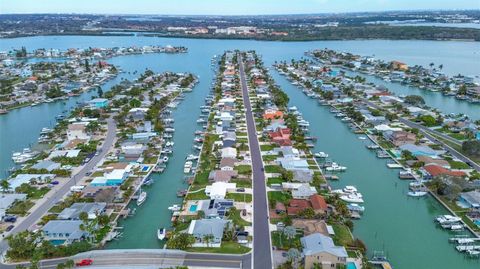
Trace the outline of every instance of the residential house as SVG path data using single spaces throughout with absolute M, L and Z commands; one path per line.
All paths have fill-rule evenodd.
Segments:
M 108 99 L 102 98 L 96 98 L 89 101 L 88 100 L 88 105 L 93 109 L 104 108 L 108 106 Z
M 229 221 L 227 220 L 212 218 L 213 219 L 208 219 L 192 220 L 190 224 L 187 232 L 195 237 L 195 243 L 191 246 L 196 247 L 220 247 L 223 236 L 224 230 L 226 226 Z
M 304 211 L 305 209 L 310 208 L 311 208 L 311 205 L 309 201 L 302 199 L 291 199 L 287 208 L 286 211 L 289 216 L 295 216 Z
M 72 123 L 68 125 L 67 132 L 67 138 L 69 141 L 77 139 L 84 140 L 89 140 L 90 138 L 86 131 L 86 125 L 89 123 L 80 122 L 82 123 Z
M 425 165 L 422 169 L 431 177 L 435 177 L 443 175 L 458 177 L 465 177 L 466 175 L 466 173 L 462 171 L 453 171 L 437 165 L 433 164 L 428 164 L 430 165 Z
M 15 189 L 25 183 L 31 185 L 33 181 L 35 183 L 46 183 L 51 180 L 55 178 L 56 174 L 19 174 L 15 176 L 15 177 L 8 180 L 10 184 L 10 189 L 11 191 L 15 191 Z
M 94 219 L 99 215 L 105 213 L 106 203 L 74 203 L 74 204 L 69 207 L 70 208 L 65 208 L 58 216 L 57 218 L 63 220 L 79 220 L 80 218 L 80 214 L 83 212 L 87 213 L 88 219 Z
M 414 144 L 416 141 L 416 135 L 413 133 L 408 132 L 404 131 L 387 131 L 383 133 L 383 137 L 388 141 L 389 141 L 393 144 L 398 147 L 402 145 L 409 144 Z
M 428 156 L 417 156 L 416 159 L 426 165 L 432 164 L 440 166 L 447 169 L 451 169 L 449 168 L 451 167 L 449 162 L 443 159 L 434 159 Z
M 290 141 L 291 130 L 288 128 L 277 128 L 275 131 L 269 132 L 269 136 L 272 142 L 273 142 L 280 146 L 291 146 L 292 144 L 291 139 Z
M 425 146 L 420 146 L 413 144 L 405 144 L 398 147 L 403 151 L 407 151 L 411 153 L 415 156 L 426 156 L 434 158 L 438 156 L 439 152 L 436 151 L 429 147 Z
M 209 180 L 215 182 L 228 182 L 233 178 L 237 177 L 238 175 L 238 171 L 231 169 L 233 170 L 229 170 L 228 169 L 224 170 L 215 170 L 210 172 L 209 175 Z
M 480 208 L 480 192 L 479 190 L 475 190 L 473 191 L 465 192 L 460 194 L 459 198 L 459 202 L 463 205 L 469 208 Z
M 235 191 L 236 189 L 236 183 L 216 182 L 212 184 L 205 187 L 205 194 L 208 196 L 212 199 L 225 199 L 226 194 L 229 192 Z
M 324 268 L 337 268 L 337 266 L 345 266 L 348 255 L 346 249 L 342 246 L 336 246 L 331 238 L 322 234 L 318 233 L 313 233 L 313 234 L 303 237 L 300 239 L 303 249 L 302 253 L 304 257 L 304 261 L 305 269 L 311 269 L 315 268 L 315 265 L 320 265 Z
M 80 226 L 83 222 L 79 220 L 50 220 L 42 229 L 45 240 L 51 241 L 55 241 L 57 243 L 62 243 L 69 244 L 75 241 L 78 241 L 89 237 L 90 236 L 88 232 L 81 230 Z
M 283 118 L 283 112 L 279 110 L 269 109 L 265 110 L 263 117 L 265 120 L 270 120 Z
M 220 162 L 220 169 L 224 171 L 232 171 L 234 168 L 237 161 L 237 159 L 235 158 L 222 158 Z
M 229 210 L 230 208 L 234 206 L 234 200 L 230 199 L 213 199 L 209 200 L 202 200 L 201 206 L 199 209 L 203 211 L 205 213 L 205 217 L 208 218 L 223 218 Z
M 54 170 L 59 169 L 61 166 L 61 164 L 50 160 L 41 160 L 32 166 L 33 169 L 37 169 L 40 170 L 45 169 L 50 172 Z
M 324 214 L 327 212 L 328 208 L 327 204 L 323 196 L 322 196 L 318 194 L 313 194 L 315 195 L 310 196 L 309 200 L 316 214 Z
M 237 150 L 236 149 L 231 147 L 226 147 L 228 148 L 222 148 L 221 151 L 221 157 L 224 158 L 236 158 L 237 154 Z
M 22 201 L 26 200 L 27 196 L 26 194 L 20 193 L 3 193 L 0 197 L 0 219 L 2 219 L 6 215 L 6 211 L 17 201 Z

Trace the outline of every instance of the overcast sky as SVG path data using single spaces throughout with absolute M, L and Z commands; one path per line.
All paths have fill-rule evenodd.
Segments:
M 173 15 L 177 14 L 200 15 L 241 15 L 264 14 L 285 14 L 308 13 L 343 12 L 372 11 L 399 10 L 449 9 L 480 9 L 480 0 L 78 0 L 74 1 L 70 0 L 0 0 L 0 13 L 86 13 L 131 14 L 159 14 Z

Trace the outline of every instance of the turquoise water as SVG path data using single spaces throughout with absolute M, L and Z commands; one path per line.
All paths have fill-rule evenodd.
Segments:
M 213 56 L 222 54 L 227 49 L 257 50 L 268 67 L 276 61 L 302 58 L 306 50 L 326 47 L 366 55 L 372 55 L 385 60 L 399 60 L 412 64 L 443 63 L 445 72 L 452 74 L 461 73 L 475 75 L 480 74 L 480 42 L 394 41 L 377 40 L 361 41 L 277 42 L 265 42 L 245 40 L 222 40 L 178 39 L 138 37 L 106 37 L 49 36 L 1 40 L 0 51 L 26 46 L 29 51 L 35 48 L 103 47 L 141 45 L 181 45 L 189 47 L 189 53 L 180 55 L 156 54 L 125 56 L 109 59 L 109 62 L 119 65 L 125 72 L 103 87 L 104 92 L 123 78 L 135 79 L 134 71 L 143 72 L 146 67 L 156 71 L 192 72 L 200 77 L 200 82 L 179 106 L 173 115 L 175 119 L 174 128 L 181 131 L 174 135 L 174 153 L 164 174 L 152 176 L 155 183 L 145 189 L 148 193 L 148 199 L 137 211 L 135 216 L 119 223 L 124 228 L 122 238 L 109 244 L 107 248 L 158 248 L 163 246 L 156 237 L 158 227 L 169 227 L 171 214 L 166 207 L 182 202 L 176 195 L 176 191 L 185 188 L 183 169 L 185 156 L 192 152 L 192 143 L 197 126 L 195 122 L 200 112 L 199 107 L 208 93 L 214 72 L 211 68 L 210 61 Z M 447 241 L 451 235 L 434 227 L 433 216 L 446 212 L 439 204 L 429 197 L 425 199 L 413 199 L 406 196 L 408 182 L 398 180 L 397 171 L 386 169 L 386 160 L 379 160 L 363 146 L 369 141 L 360 141 L 344 124 L 329 113 L 328 108 L 318 106 L 315 101 L 305 96 L 283 78 L 272 72 L 277 83 L 281 85 L 290 96 L 292 105 L 297 105 L 311 124 L 312 135 L 319 137 L 314 151 L 326 151 L 337 162 L 348 167 L 347 172 L 341 174 L 340 182 L 332 183 L 336 188 L 349 184 L 356 185 L 365 196 L 366 211 L 362 219 L 357 221 L 353 233 L 366 242 L 370 251 L 384 249 L 396 269 L 421 268 L 478 268 L 479 264 L 460 256 Z M 0 116 L 0 177 L 12 164 L 10 159 L 12 151 L 21 149 L 35 142 L 42 127 L 52 126 L 56 115 L 75 106 L 76 101 L 87 100 L 97 93 L 91 92 L 64 102 L 52 103 L 15 110 L 6 115 Z M 435 103 L 443 111 L 464 111 L 471 115 L 479 115 L 478 107 L 464 105 L 453 98 L 444 98 L 439 94 L 420 91 L 429 105 Z M 402 88 L 398 90 L 416 92 L 415 89 Z
M 191 205 L 189 209 L 190 212 L 196 212 L 197 211 L 197 207 L 199 206 L 195 205 Z
M 355 263 L 350 262 L 348 263 L 347 264 L 347 269 L 356 269 L 357 268 L 355 264 Z

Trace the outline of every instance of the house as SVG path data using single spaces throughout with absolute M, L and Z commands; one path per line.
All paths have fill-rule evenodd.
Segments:
M 220 247 L 223 236 L 224 229 L 229 221 L 227 220 L 212 218 L 213 219 L 208 219 L 192 220 L 190 224 L 187 232 L 195 237 L 195 243 L 191 246 L 196 247 Z
M 208 177 L 210 181 L 219 182 L 228 182 L 233 178 L 238 176 L 238 171 L 234 170 L 230 170 L 226 169 L 228 170 L 215 170 L 210 172 Z
M 96 98 L 89 101 L 88 100 L 88 104 L 91 108 L 96 109 L 100 108 L 104 108 L 108 106 L 108 99 L 102 98 Z
M 426 173 L 432 177 L 436 177 L 441 175 L 445 175 L 457 177 L 465 177 L 466 175 L 466 173 L 462 171 L 453 171 L 437 165 L 434 164 L 424 165 L 423 169 Z
M 290 141 L 291 130 L 288 128 L 277 128 L 275 131 L 269 132 L 269 136 L 272 141 L 280 146 L 291 146 L 292 144 L 291 139 Z
M 294 216 L 304 211 L 305 209 L 310 208 L 311 208 L 311 205 L 309 201 L 302 199 L 291 199 L 288 206 L 286 211 L 289 216 Z
M 199 209 L 203 211 L 205 213 L 205 217 L 208 218 L 223 218 L 230 208 L 234 206 L 234 200 L 230 199 L 213 199 L 209 200 L 202 200 L 200 204 L 201 206 Z
M 110 172 L 105 173 L 104 176 L 94 178 L 90 183 L 90 185 L 95 186 L 118 186 L 122 184 L 126 179 L 129 175 L 129 172 L 125 169 L 115 169 Z
M 316 214 L 324 214 L 326 213 L 328 208 L 327 204 L 325 200 L 322 195 L 317 194 L 313 194 L 315 195 L 310 196 L 310 202 Z
M 212 184 L 205 187 L 205 194 L 211 198 L 212 199 L 225 199 L 225 197 L 228 192 L 235 191 L 236 189 L 236 183 L 216 182 Z
M 76 157 L 80 154 L 81 150 L 56 150 L 52 152 L 51 152 L 49 156 L 48 155 L 48 159 L 51 159 L 57 157 L 63 157 L 72 158 Z
M 432 157 L 434 158 L 438 156 L 438 152 L 428 147 L 424 146 L 418 146 L 414 144 L 405 144 L 398 147 L 403 151 L 407 151 L 411 153 L 415 156 L 425 156 Z
M 135 142 L 126 142 L 121 145 L 121 148 L 124 154 L 125 158 L 130 159 L 135 159 L 140 157 L 145 149 L 145 146 L 141 144 L 139 144 Z
M 37 169 L 40 170 L 44 169 L 50 172 L 54 170 L 59 169 L 61 166 L 61 164 L 50 160 L 42 160 L 32 166 L 33 169 Z
M 25 183 L 27 184 L 31 184 L 33 182 L 41 183 L 45 183 L 53 179 L 57 175 L 53 174 L 18 174 L 13 178 L 9 179 L 10 186 L 10 190 L 13 191 L 18 187 Z
M 283 118 L 283 112 L 278 110 L 271 109 L 267 109 L 263 115 L 263 118 L 266 120 L 278 119 Z
M 85 212 L 87 213 L 88 217 L 88 219 L 94 219 L 99 215 L 104 213 L 106 207 L 106 203 L 74 203 L 74 204 L 69 207 L 70 208 L 65 208 L 58 216 L 57 218 L 63 220 L 78 220 L 80 216 L 80 213 Z
M 408 65 L 402 62 L 396 61 L 392 61 L 391 64 L 392 69 L 396 70 L 407 71 L 408 69 Z
M 220 162 L 220 169 L 224 171 L 232 171 L 234 168 L 237 161 L 237 159 L 235 158 L 222 158 Z
M 430 157 L 426 156 L 418 156 L 416 157 L 418 161 L 423 162 L 424 165 L 434 164 L 445 168 L 448 169 L 450 169 L 450 163 L 447 161 L 443 159 L 434 159 Z
M 318 193 L 317 192 L 315 188 L 316 187 L 311 186 L 308 184 L 303 184 L 297 188 L 292 190 L 291 193 L 292 193 L 292 197 L 296 199 L 307 199 L 311 196 Z
M 222 148 L 221 151 L 221 157 L 224 158 L 236 158 L 237 154 L 237 150 L 235 148 L 229 147 L 227 148 Z
M 116 197 L 120 197 L 121 199 L 121 195 L 118 189 L 118 187 L 112 186 L 97 186 L 87 185 L 81 190 L 82 194 L 82 197 L 87 198 L 93 198 L 94 201 L 98 203 L 104 202 L 106 203 L 110 203 L 114 202 Z
M 396 147 L 406 144 L 414 144 L 416 141 L 416 135 L 412 133 L 404 131 L 387 131 L 383 133 L 383 137 L 388 141 L 392 142 Z
M 311 170 L 293 170 L 293 181 L 303 182 L 307 183 L 312 181 L 313 179 L 314 172 Z
M 480 208 L 480 191 L 476 190 L 475 191 L 465 192 L 460 194 L 459 198 L 459 202 L 469 208 Z
M 89 140 L 90 138 L 88 134 L 86 132 L 86 125 L 89 123 L 80 122 L 82 123 L 72 123 L 68 125 L 67 132 L 67 140 L 70 141 L 77 139 L 84 140 Z
M 315 264 L 321 265 L 321 268 L 337 268 L 337 266 L 345 266 L 348 255 L 346 249 L 342 246 L 336 246 L 331 238 L 327 236 L 320 233 L 313 233 L 300 239 L 303 249 L 302 253 L 304 258 L 305 269 L 310 269 L 315 268 Z
M 79 220 L 50 220 L 42 229 L 45 240 L 51 241 L 55 241 L 56 243 L 60 243 L 69 244 L 75 241 L 81 240 L 89 237 L 90 236 L 88 232 L 82 230 L 80 227 L 83 222 Z
M 0 197 L 0 219 L 2 219 L 6 215 L 6 211 L 17 201 L 22 201 L 26 200 L 27 196 L 26 194 L 20 193 L 3 193 Z
M 307 161 L 305 159 L 297 158 L 277 158 L 277 160 L 281 165 L 284 169 L 291 170 L 307 170 L 309 169 L 309 165 Z

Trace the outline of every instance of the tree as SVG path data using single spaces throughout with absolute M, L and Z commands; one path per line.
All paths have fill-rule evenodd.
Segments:
M 425 100 L 421 96 L 417 95 L 409 95 L 404 98 L 405 103 L 416 106 L 420 105 L 424 105 L 425 104 Z
M 85 70 L 86 72 L 90 72 L 90 68 L 88 59 L 85 59 Z
M 195 238 L 191 235 L 187 233 L 177 233 L 171 238 L 167 241 L 167 247 L 171 249 L 185 250 L 186 249 L 192 246 L 192 245 L 195 241 Z
M 468 155 L 473 156 L 480 157 L 480 141 L 476 140 L 469 140 L 471 141 L 466 141 L 462 143 L 462 150 Z
M 286 226 L 283 230 L 282 232 L 285 236 L 286 238 L 289 242 L 289 246 L 293 245 L 292 244 L 292 240 L 296 237 L 297 233 L 296 229 L 292 226 Z
M 301 256 L 301 255 L 298 249 L 292 248 L 290 248 L 287 253 L 287 257 L 288 261 L 290 261 L 294 266 L 292 267 L 297 268 L 296 265 L 296 264 Z
M 6 179 L 5 179 L 1 181 L 0 184 L 0 188 L 2 189 L 2 193 L 4 194 L 9 191 L 10 187 L 10 184 L 8 180 Z
M 103 95 L 103 91 L 101 87 L 98 87 L 97 89 L 97 93 L 98 97 L 102 97 Z
M 209 245 L 210 243 L 214 238 L 213 234 L 205 234 L 202 239 L 206 244 L 208 248 L 209 247 L 211 246 Z
M 418 119 L 423 122 L 424 125 L 428 127 L 436 126 L 437 125 L 437 121 L 433 116 L 429 115 L 422 115 L 421 117 L 420 115 Z

